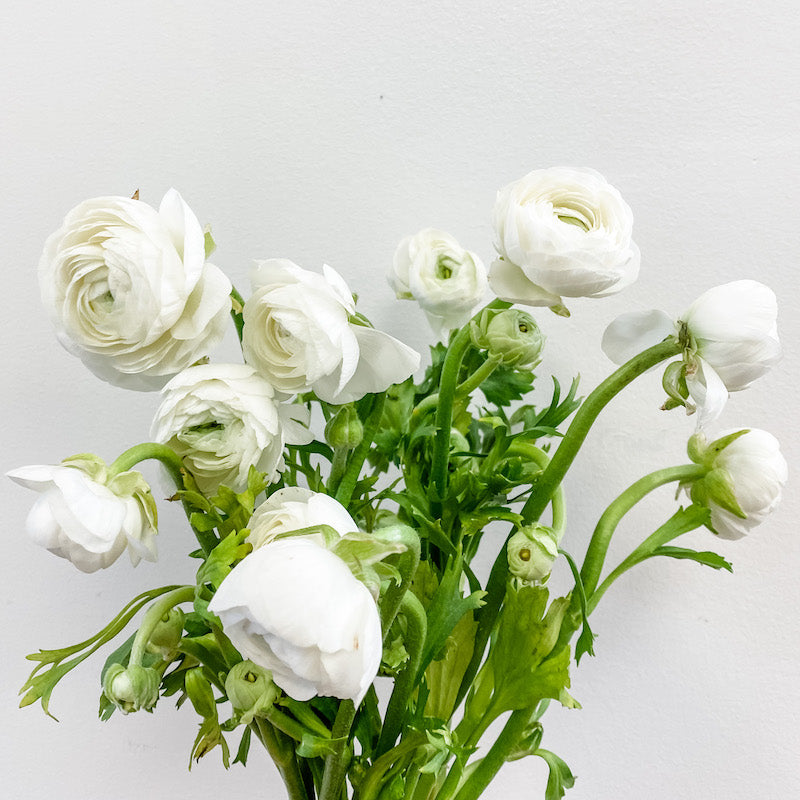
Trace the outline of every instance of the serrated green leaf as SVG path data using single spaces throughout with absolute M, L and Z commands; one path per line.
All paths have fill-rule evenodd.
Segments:
M 549 774 L 545 794 L 545 800 L 560 800 L 564 797 L 566 790 L 573 787 L 575 779 L 568 766 L 560 757 L 548 750 L 538 749 L 535 754 L 543 759 L 548 764 L 549 770 Z
M 251 740 L 252 732 L 250 726 L 245 726 L 242 735 L 238 749 L 233 764 L 240 763 L 244 766 L 246 766 Z
M 480 390 L 484 395 L 488 403 L 501 407 L 508 406 L 512 403 L 520 400 L 532 390 L 534 381 L 534 373 L 526 370 L 518 370 L 511 367 L 500 365 L 481 383 Z
M 653 551 L 652 556 L 665 556 L 678 559 L 684 559 L 691 560 L 714 569 L 724 569 L 730 572 L 733 572 L 732 564 L 718 554 L 710 551 L 697 551 L 689 549 L 674 547 L 662 546 Z

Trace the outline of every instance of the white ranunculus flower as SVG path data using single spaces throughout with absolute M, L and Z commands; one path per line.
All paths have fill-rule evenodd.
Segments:
M 355 321 L 355 302 L 346 284 L 336 271 L 325 264 L 322 275 L 305 270 L 285 258 L 258 262 L 252 274 L 253 294 L 244 305 L 243 351 L 246 359 L 281 392 L 296 393 L 312 390 L 325 402 L 342 404 L 359 399 L 367 394 L 384 391 L 391 385 L 404 380 L 419 367 L 420 355 L 389 335 Z
M 294 699 L 304 701 L 317 695 L 351 699 L 358 705 L 377 674 L 382 654 L 382 634 L 377 606 L 367 588 L 354 577 L 343 560 L 307 536 L 279 540 L 261 547 L 242 560 L 223 581 L 209 604 L 209 610 L 219 616 L 226 634 L 244 658 L 272 671 L 274 682 Z
M 89 573 L 109 566 L 127 549 L 134 566 L 143 558 L 150 561 L 156 561 L 157 508 L 148 485 L 139 471 L 128 471 L 109 477 L 103 460 L 92 456 L 76 456 L 57 465 L 36 465 L 23 467 L 7 473 L 8 477 L 21 485 L 40 493 L 26 520 L 26 530 L 32 540 L 58 556 L 69 560 L 81 571 Z
M 307 427 L 310 415 L 304 405 L 277 403 L 272 386 L 248 364 L 206 364 L 188 368 L 171 380 L 163 390 L 163 400 L 155 416 L 151 433 L 154 440 L 169 445 L 181 456 L 203 492 L 213 495 L 221 483 L 236 491 L 245 490 L 250 466 L 254 466 L 274 481 L 283 467 L 283 445 L 308 443 L 311 438 Z
M 743 390 L 768 371 L 780 358 L 781 349 L 777 331 L 777 302 L 774 291 L 754 280 L 739 280 L 715 287 L 702 294 L 676 322 L 660 310 L 624 313 L 609 325 L 604 335 L 602 345 L 604 352 L 616 363 L 623 363 L 645 349 L 672 335 L 684 344 L 684 376 L 688 393 L 686 404 L 690 411 L 698 410 L 698 424 L 702 426 L 720 415 L 730 392 Z
M 740 539 L 763 521 L 778 505 L 782 496 L 782 489 L 788 479 L 788 465 L 781 452 L 779 443 L 773 435 L 761 429 L 750 429 L 722 449 L 714 458 L 710 466 L 716 472 L 721 470 L 728 480 L 740 508 L 747 517 L 741 518 L 709 500 L 712 528 L 721 537 L 727 539 Z M 721 439 L 736 431 L 727 431 L 719 435 Z
M 415 299 L 425 312 L 437 336 L 444 337 L 449 330 L 461 327 L 470 317 L 472 312 L 484 297 L 488 286 L 486 269 L 477 255 L 461 247 L 454 237 L 442 231 L 429 228 L 404 239 L 397 248 L 388 278 L 390 284 L 399 299 Z
M 555 167 L 534 171 L 499 191 L 493 214 L 496 247 L 499 257 L 490 267 L 489 284 L 500 299 L 535 306 L 561 305 L 561 297 L 600 297 L 616 293 L 637 279 L 640 260 L 639 250 L 631 238 L 633 217 L 630 209 L 617 190 L 594 170 L 565 167 Z
M 275 492 L 264 502 L 256 508 L 248 526 L 250 530 L 248 541 L 257 549 L 272 542 L 279 535 L 319 525 L 326 525 L 333 529 L 341 536 L 358 531 L 358 526 L 344 507 L 332 497 L 300 487 L 286 487 Z M 320 536 L 319 543 L 324 545 L 324 541 Z
M 230 309 L 231 283 L 218 268 L 205 262 L 204 234 L 195 216 L 174 188 L 165 195 L 158 210 L 137 199 L 121 197 L 99 197 L 83 202 L 68 213 L 61 228 L 48 238 L 39 266 L 39 278 L 43 301 L 56 328 L 58 338 L 67 350 L 80 357 L 93 373 L 112 384 L 138 390 L 157 390 L 178 372 L 207 354 L 222 338 Z

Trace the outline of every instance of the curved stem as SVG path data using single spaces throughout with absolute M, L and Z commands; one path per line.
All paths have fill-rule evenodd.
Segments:
M 298 766 L 293 747 L 289 741 L 269 723 L 265 719 L 255 718 L 253 725 L 253 729 L 275 763 L 285 783 L 289 796 L 289 800 L 308 800 L 308 795 Z
M 395 685 L 385 713 L 384 722 L 376 750 L 379 755 L 389 750 L 394 744 L 401 731 L 408 703 L 416 684 L 416 677 L 420 666 L 427 630 L 427 618 L 425 610 L 420 602 L 414 594 L 407 592 L 402 598 L 401 609 L 406 621 L 406 632 L 404 643 L 409 657 L 402 672 L 395 680 Z
M 499 360 L 488 358 L 480 367 L 457 386 L 455 392 L 455 397 L 460 398 L 469 395 L 482 384 L 484 380 L 490 376 L 500 364 Z M 436 408 L 440 397 L 439 392 L 423 398 L 412 411 L 412 417 L 417 418 L 430 411 Z
M 364 424 L 363 439 L 353 452 L 335 495 L 335 499 L 344 506 L 348 507 L 362 467 L 372 445 L 374 438 L 378 431 L 382 418 L 385 401 L 386 393 L 382 392 L 374 395 L 371 409 Z
M 333 752 L 326 757 L 322 783 L 319 794 L 320 800 L 339 800 L 346 772 L 348 759 L 345 758 L 345 752 L 350 732 L 356 713 L 356 709 L 352 700 L 341 700 L 332 730 Z
M 556 534 L 559 542 L 566 529 L 566 508 L 563 489 L 560 483 L 551 496 L 552 516 L 552 522 L 551 526 Z M 507 454 L 511 455 L 518 454 L 528 458 L 544 470 L 546 469 L 550 462 L 549 456 L 540 448 L 530 442 L 520 442 L 516 440 L 508 447 Z
M 588 548 L 581 571 L 581 577 L 586 595 L 591 607 L 591 600 L 597 586 L 611 539 L 616 528 L 621 520 L 633 506 L 654 489 L 671 482 L 688 480 L 701 477 L 707 472 L 707 467 L 694 464 L 688 464 L 656 471 L 641 478 L 618 496 L 608 507 L 598 521 Z
M 142 461 L 151 459 L 160 461 L 166 469 L 178 490 L 184 490 L 183 472 L 184 468 L 182 461 L 175 451 L 167 445 L 151 442 L 133 446 L 124 452 L 108 467 L 109 478 L 129 470 Z
M 596 418 L 610 400 L 637 377 L 660 362 L 681 352 L 681 346 L 676 338 L 670 338 L 644 351 L 628 361 L 596 387 L 581 405 L 547 468 L 534 487 L 534 492 L 524 505 L 522 513 L 526 522 L 536 521 L 547 505 L 556 487 L 560 484 Z
M 411 753 L 418 747 L 426 743 L 425 737 L 421 734 L 415 734 L 404 739 L 398 744 L 374 760 L 360 784 L 356 796 L 358 800 L 375 800 L 383 786 L 383 777 L 390 767 L 400 759 Z
M 172 608 L 181 603 L 195 600 L 195 586 L 182 586 L 163 596 L 148 609 L 136 634 L 133 642 L 129 661 L 129 665 L 141 665 L 147 644 L 156 627 L 162 619 Z

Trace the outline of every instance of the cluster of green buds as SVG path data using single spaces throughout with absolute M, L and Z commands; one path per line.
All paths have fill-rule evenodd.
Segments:
M 539 363 L 545 339 L 532 316 L 524 311 L 513 308 L 500 310 L 486 308 L 470 324 L 470 332 L 473 345 L 479 349 L 487 350 L 489 358 L 493 359 L 504 365 L 521 369 L 532 369 Z
M 521 528 L 511 536 L 507 544 L 507 557 L 511 576 L 527 583 L 540 582 L 545 582 L 549 576 L 554 562 L 558 554 L 558 546 L 555 533 L 552 528 L 537 523 L 533 523 Z

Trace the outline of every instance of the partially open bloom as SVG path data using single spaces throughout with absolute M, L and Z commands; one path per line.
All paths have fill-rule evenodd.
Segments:
M 283 467 L 283 448 L 286 443 L 300 444 L 310 442 L 307 408 L 297 404 L 279 404 L 275 398 L 273 387 L 248 364 L 206 364 L 191 367 L 178 374 L 163 390 L 164 397 L 153 422 L 151 434 L 154 440 L 169 445 L 182 457 L 203 492 L 214 493 L 221 483 L 237 491 L 245 490 L 250 466 L 254 466 L 274 481 Z
M 739 280 L 715 287 L 703 293 L 675 323 L 665 312 L 657 310 L 624 313 L 609 325 L 604 335 L 602 345 L 604 351 L 615 363 L 623 363 L 638 353 L 672 335 L 683 347 L 683 368 L 670 371 L 665 387 L 675 401 L 684 404 L 690 412 L 698 410 L 698 425 L 703 425 L 719 416 L 727 400 L 729 392 L 742 390 L 768 371 L 780 358 L 781 349 L 777 331 L 777 299 L 770 288 L 754 280 Z
M 451 329 L 461 327 L 469 318 L 473 309 L 481 302 L 488 287 L 486 269 L 477 255 L 461 247 L 454 237 L 442 231 L 429 228 L 404 239 L 397 248 L 388 280 L 399 299 L 415 299 L 425 312 L 432 327 L 438 336 L 443 337 Z
M 242 344 L 245 360 L 256 368 L 278 391 L 291 394 L 312 390 L 325 402 L 340 404 L 354 401 L 369 393 L 382 392 L 393 384 L 405 380 L 419 365 L 420 355 L 396 339 L 367 325 L 363 319 L 357 317 L 353 296 L 341 276 L 329 266 L 324 266 L 322 275 L 305 270 L 285 258 L 258 262 L 252 275 L 253 293 L 244 306 L 244 327 Z
M 134 566 L 143 558 L 150 561 L 156 561 L 157 509 L 149 487 L 140 472 L 128 471 L 110 477 L 103 461 L 95 456 L 76 456 L 57 465 L 37 465 L 24 467 L 8 472 L 7 476 L 21 485 L 40 493 L 26 520 L 26 532 L 37 543 L 56 555 L 69 560 L 81 571 L 89 573 L 109 566 L 127 549 Z
M 351 699 L 358 705 L 377 674 L 382 652 L 381 626 L 376 603 L 367 588 L 355 578 L 343 560 L 307 537 L 293 537 L 273 542 L 256 550 L 239 562 L 222 582 L 208 606 L 220 618 L 225 633 L 244 657 L 272 672 L 274 682 L 295 700 L 307 700 L 317 695 Z
M 204 234 L 195 216 L 175 189 L 166 192 L 158 211 L 140 200 L 122 197 L 103 197 L 87 200 L 70 211 L 60 229 L 48 238 L 38 269 L 43 302 L 54 323 L 59 340 L 67 350 L 80 357 L 92 373 L 113 384 L 136 390 L 158 390 L 170 377 L 208 353 L 222 338 L 230 309 L 230 282 L 218 268 L 205 262 Z
M 532 316 L 526 312 L 515 308 L 501 310 L 486 308 L 470 323 L 470 331 L 473 344 L 480 349 L 486 349 L 490 358 L 497 359 L 500 363 L 520 369 L 533 369 L 539 362 L 545 339 Z
M 341 536 L 358 531 L 358 526 L 344 507 L 332 497 L 300 487 L 287 487 L 277 491 L 255 509 L 248 526 L 251 530 L 248 540 L 255 550 L 274 541 L 277 536 L 315 526 L 327 525 Z M 321 537 L 319 543 L 324 543 Z
M 534 171 L 499 191 L 494 210 L 495 245 L 499 257 L 490 267 L 489 284 L 497 296 L 507 301 L 536 306 L 559 306 L 562 297 L 601 297 L 618 292 L 637 278 L 640 260 L 639 250 L 631 238 L 633 217 L 630 209 L 617 190 L 594 170 L 554 167 Z
M 707 444 L 703 434 L 695 434 L 689 447 L 694 459 L 709 465 L 709 471 L 705 477 L 691 484 L 690 493 L 694 502 L 708 506 L 711 512 L 711 528 L 723 539 L 740 539 L 763 521 L 779 504 L 788 475 L 788 467 L 777 440 L 772 434 L 760 429 L 751 429 L 744 431 L 725 431 L 713 442 Z
M 519 529 L 509 540 L 507 544 L 507 555 L 510 575 L 524 581 L 545 581 L 549 576 L 558 553 L 558 546 L 556 535 L 552 529 L 534 522 Z

